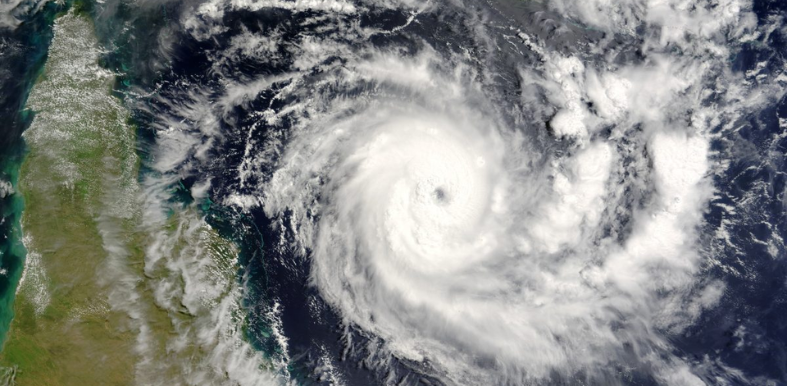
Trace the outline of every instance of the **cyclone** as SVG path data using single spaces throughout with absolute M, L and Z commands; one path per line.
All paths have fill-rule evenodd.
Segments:
M 165 89 L 187 102 L 170 103 L 160 132 L 195 121 L 193 160 L 173 135 L 173 148 L 189 161 L 178 173 L 220 169 L 210 182 L 226 207 L 265 218 L 267 268 L 275 272 L 259 281 L 272 288 L 291 347 L 305 359 L 317 379 L 344 382 L 328 370 L 354 363 L 376 375 L 349 383 L 415 384 L 420 379 L 444 385 L 593 384 L 691 384 L 738 377 L 736 370 L 720 361 L 690 359 L 681 343 L 724 298 L 728 283 L 705 273 L 719 261 L 704 217 L 719 188 L 715 184 L 728 156 L 717 138 L 735 130 L 735 122 L 781 95 L 778 87 L 752 82 L 757 73 L 738 74 L 727 64 L 744 43 L 762 36 L 749 4 L 732 0 L 713 5 L 702 2 L 592 3 L 554 2 L 513 5 L 503 1 L 472 5 L 390 2 L 205 3 L 183 22 L 193 39 L 205 44 L 226 39 L 210 55 L 212 76 L 220 75 L 218 97 L 213 87 L 193 90 L 187 81 Z M 244 12 L 260 12 L 266 23 L 246 24 Z M 234 149 L 212 162 L 209 149 Z M 267 68 L 260 73 L 244 73 L 247 68 Z
M 271 178 L 262 189 L 265 212 L 281 218 L 284 245 L 293 245 L 311 266 L 311 283 L 348 324 L 375 338 L 365 349 L 412 363 L 429 363 L 432 368 L 424 371 L 450 384 L 517 384 L 580 375 L 594 381 L 615 379 L 612 373 L 634 353 L 647 359 L 636 366 L 653 366 L 658 370 L 676 367 L 650 319 L 662 312 L 658 308 L 666 290 L 678 293 L 693 286 L 696 254 L 692 252 L 690 235 L 695 208 L 707 198 L 708 190 L 702 181 L 707 169 L 707 144 L 696 134 L 666 133 L 653 136 L 646 147 L 655 164 L 650 179 L 666 197 L 653 196 L 655 210 L 618 240 L 600 236 L 618 220 L 622 198 L 614 183 L 621 156 L 606 141 L 592 140 L 557 157 L 501 118 L 506 113 L 490 103 L 471 67 L 449 72 L 440 63 L 461 63 L 460 59 L 445 59 L 428 50 L 404 61 L 383 54 L 347 70 L 331 84 L 334 89 L 367 88 L 367 93 L 313 103 L 320 108 L 294 132 Z M 719 289 L 710 284 L 703 292 L 712 299 Z
M 40 227 L 25 226 L 17 243 L 28 249 L 23 267 L 3 260 L 3 275 L 19 273 L 18 317 L 31 328 L 11 327 L 8 346 L 0 354 L 0 376 L 17 374 L 21 384 L 50 368 L 12 356 L 27 344 L 47 343 L 31 352 L 44 363 L 71 363 L 55 354 L 65 347 L 99 347 L 122 371 L 83 360 L 52 368 L 55 375 L 84 373 L 105 382 L 102 370 L 129 384 L 395 386 L 534 385 L 755 385 L 784 383 L 787 254 L 784 241 L 787 131 L 787 70 L 782 53 L 787 37 L 787 10 L 776 0 L 429 0 L 206 0 L 45 2 L 15 0 L 0 10 L 0 55 L 9 63 L 47 62 L 42 71 L 0 65 L 3 84 L 15 85 L 17 74 L 37 85 L 26 102 L 24 85 L 14 86 L 13 119 L 34 124 L 23 134 L 39 177 L 25 188 L 11 172 L 0 181 L 0 199 L 34 187 L 47 197 L 32 201 L 28 214 L 45 209 L 49 197 L 79 214 L 79 223 L 97 232 L 69 239 L 76 248 L 73 255 L 53 255 L 62 245 L 49 223 L 59 215 L 40 215 Z M 83 276 L 84 291 L 71 291 L 74 280 L 64 266 Z M 78 300 L 86 305 L 69 313 L 48 311 Z M 121 151 L 107 145 L 111 135 L 123 134 Z M 90 254 L 78 248 L 95 239 Z

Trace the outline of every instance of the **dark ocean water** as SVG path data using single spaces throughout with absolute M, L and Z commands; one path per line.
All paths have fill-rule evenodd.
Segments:
M 697 363 L 706 362 L 710 358 L 742 370 L 743 376 L 732 382 L 746 384 L 750 378 L 762 383 L 767 378 L 787 382 L 787 259 L 787 251 L 781 242 L 770 247 L 761 240 L 783 239 L 787 234 L 787 213 L 785 206 L 787 159 L 787 138 L 778 121 L 787 117 L 787 99 L 783 98 L 774 105 L 746 116 L 738 123 L 740 129 L 734 135 L 721 137 L 713 143 L 723 157 L 733 160 L 728 168 L 713 180 L 718 192 L 706 214 L 705 234 L 710 235 L 725 221 L 735 247 L 708 240 L 706 245 L 720 263 L 706 268 L 705 275 L 721 280 L 729 287 L 718 306 L 708 311 L 687 331 L 685 336 L 674 342 L 683 353 Z M 781 29 L 769 36 L 769 49 L 757 44 L 746 45 L 732 61 L 731 66 L 736 72 L 747 72 L 759 63 L 766 62 L 770 73 L 784 64 L 787 51 L 787 38 Z M 787 4 L 776 1 L 755 2 L 755 10 L 761 22 L 775 15 L 785 15 Z M 740 208 L 734 215 L 726 212 L 716 204 L 730 205 Z M 762 82 L 773 82 L 771 78 Z
M 675 355 L 703 370 L 704 379 L 712 384 L 716 375 L 733 384 L 764 384 L 768 379 L 787 384 L 787 252 L 781 240 L 787 238 L 787 164 L 787 135 L 778 120 L 787 118 L 787 98 L 767 108 L 748 114 L 733 124 L 741 128 L 732 132 L 719 130 L 711 145 L 717 158 L 731 160 L 728 166 L 713 177 L 716 194 L 704 216 L 702 249 L 714 259 L 700 270 L 705 281 L 721 280 L 728 288 L 717 305 L 703 312 L 680 336 L 670 335 Z M 183 177 L 172 188 L 173 200 L 190 202 L 189 188 L 202 176 L 209 175 L 212 182 L 210 198 L 201 204 L 212 225 L 242 246 L 240 278 L 246 285 L 247 335 L 257 348 L 271 354 L 280 349 L 262 315 L 279 302 L 283 332 L 288 338 L 289 370 L 301 385 L 322 384 L 321 360 L 326 354 L 348 385 L 367 386 L 394 380 L 401 385 L 440 384 L 427 365 L 378 357 L 362 348 L 378 339 L 342 323 L 342 317 L 324 302 L 310 281 L 309 260 L 293 258 L 272 243 L 282 235 L 273 229 L 274 222 L 259 207 L 246 214 L 221 205 L 229 195 L 254 194 L 254 189 L 240 186 L 236 172 L 249 141 L 264 142 L 269 134 L 264 127 L 248 137 L 245 130 L 257 120 L 254 111 L 281 109 L 293 103 L 267 90 L 225 114 L 218 124 L 224 139 L 211 153 L 211 162 L 189 162 L 176 171 Z M 193 10 L 190 2 L 170 2 L 138 8 L 125 2 L 83 6 L 95 19 L 97 36 L 109 50 L 101 64 L 121 73 L 116 86 L 117 95 L 125 99 L 139 131 L 138 150 L 143 161 L 140 180 L 158 173 L 150 167 L 162 115 L 192 128 L 200 124 L 198 117 L 186 116 L 163 101 L 188 102 L 184 97 L 195 84 L 211 100 L 221 97 L 221 86 L 227 82 L 244 83 L 259 75 L 274 75 L 289 71 L 293 60 L 283 49 L 275 58 L 245 57 L 228 62 L 221 77 L 212 67 L 218 55 L 226 49 L 233 37 L 245 32 L 278 34 L 284 42 L 305 35 L 323 37 L 336 32 L 315 22 L 310 29 L 291 21 L 297 18 L 319 17 L 319 12 L 272 9 L 227 11 L 221 20 L 223 32 L 201 42 L 177 27 L 182 14 Z M 26 95 L 44 61 L 54 15 L 60 10 L 51 4 L 12 32 L 0 30 L 0 122 L 4 122 L 0 140 L 0 177 L 15 184 L 24 149 L 20 136 L 33 114 L 23 108 Z M 374 35 L 372 45 L 380 50 L 395 47 L 406 52 L 420 45 L 414 37 L 425 38 L 436 50 L 449 51 L 472 45 L 459 21 L 464 15 L 449 11 L 422 16 L 402 34 Z M 25 251 L 20 241 L 19 216 L 23 207 L 18 193 L 1 199 L 2 267 L 9 273 L 0 277 L 0 335 L 6 330 L 11 317 L 13 292 L 21 271 Z M 748 43 L 728 63 L 734 72 L 744 73 L 765 62 L 774 72 L 786 63 L 787 39 L 782 28 L 770 33 L 768 44 Z M 405 24 L 411 13 L 382 8 L 365 13 L 357 22 L 387 30 Z M 500 95 L 516 94 L 515 72 L 507 62 L 511 56 L 499 55 Z M 775 16 L 787 16 L 787 2 L 755 1 L 754 11 L 762 23 Z M 505 16 L 532 23 L 532 9 L 518 9 L 509 3 L 493 3 L 494 8 L 510 10 Z M 634 386 L 657 383 L 645 371 L 632 374 L 626 381 Z M 578 27 L 573 39 L 595 41 L 600 33 Z M 734 243 L 726 244 L 712 236 L 723 226 Z M 162 53 L 157 38 L 164 31 L 173 44 Z M 357 96 L 366 90 L 340 90 L 336 98 Z M 315 68 L 309 81 L 318 82 L 323 74 Z M 741 370 L 738 376 L 730 376 L 729 367 Z M 535 122 L 536 129 L 547 128 L 547 122 Z M 534 140 L 547 142 L 543 134 L 534 134 Z M 289 127 L 286 116 L 276 127 Z M 572 382 L 555 376 L 554 383 Z M 737 207 L 735 212 L 724 211 L 724 206 Z M 548 27 L 534 31 L 549 35 Z M 328 60 L 341 63 L 344 58 L 336 57 Z M 265 170 L 257 178 L 267 177 Z
M 720 264 L 704 267 L 704 276 L 724 281 L 729 289 L 718 306 L 704 313 L 684 335 L 673 340 L 678 355 L 700 366 L 708 366 L 708 374 L 725 374 L 718 366 L 730 366 L 743 371 L 742 379 L 787 379 L 787 261 L 783 244 L 779 245 L 774 257 L 763 244 L 747 240 L 787 236 L 784 202 L 786 172 L 784 154 L 787 142 L 777 122 L 780 117 L 787 118 L 787 101 L 782 100 L 776 106 L 746 117 L 735 135 L 718 139 L 712 146 L 735 161 L 714 180 L 719 195 L 712 201 L 736 206 L 746 197 L 752 197 L 747 210 L 724 216 L 720 207 L 713 205 L 706 215 L 708 235 L 712 233 L 725 217 L 732 225 L 728 229 L 733 239 L 742 240 L 736 250 L 713 244 L 718 241 L 706 240 L 706 248 L 712 251 Z M 319 294 L 309 283 L 309 266 L 306 261 L 294 259 L 271 247 L 265 247 L 260 240 L 276 240 L 279 234 L 271 231 L 271 221 L 259 210 L 244 219 L 246 232 L 241 233 L 246 258 L 243 273 L 252 289 L 247 300 L 250 324 L 249 335 L 262 348 L 272 349 L 275 345 L 267 340 L 266 325 L 255 325 L 255 316 L 270 306 L 270 299 L 278 299 L 283 307 L 282 318 L 284 333 L 288 337 L 292 371 L 303 384 L 317 383 L 320 347 L 324 348 L 339 365 L 348 385 L 375 385 L 388 377 L 400 379 L 403 384 L 412 384 L 429 379 L 415 364 L 389 363 L 381 369 L 369 353 L 348 348 L 347 333 L 339 316 L 320 300 Z M 167 71 L 158 81 L 168 85 L 157 91 L 168 98 L 177 98 L 182 92 L 175 84 L 177 79 L 188 79 L 210 88 L 211 83 L 228 80 L 212 78 L 209 72 L 212 54 L 223 50 L 231 38 L 245 28 L 262 34 L 275 30 L 286 40 L 302 34 L 321 34 L 296 28 L 289 20 L 314 16 L 285 10 L 231 11 L 221 20 L 227 31 L 207 42 L 198 42 L 173 31 L 179 42 L 171 53 L 174 59 Z M 214 179 L 213 201 L 220 202 L 229 194 L 243 193 L 232 172 L 242 160 L 247 139 L 242 132 L 255 119 L 249 112 L 269 108 L 275 110 L 291 102 L 276 100 L 274 94 L 262 94 L 251 100 L 220 123 L 227 138 L 214 162 L 198 172 L 209 173 Z M 443 49 L 461 46 L 463 35 L 447 14 L 430 20 L 427 16 L 409 31 L 418 36 L 430 36 L 430 43 Z M 751 44 L 743 48 L 730 63 L 735 72 L 747 72 L 764 59 L 771 66 L 782 66 L 784 52 Z M 287 56 L 274 62 L 259 58 L 248 58 L 232 63 L 231 80 L 242 82 L 253 75 L 277 73 L 288 70 Z M 386 29 L 405 23 L 408 13 L 386 10 L 365 15 L 360 22 Z M 756 12 L 762 20 L 785 11 L 783 3 L 758 1 Z M 404 36 L 391 35 L 386 37 L 375 37 L 374 43 L 378 48 L 415 45 Z M 783 34 L 778 31 L 771 34 L 769 47 L 785 47 Z M 653 384 L 653 380 L 646 375 L 629 378 L 631 384 Z M 218 215 L 213 222 L 228 224 L 227 229 L 236 229 L 238 223 Z M 155 82 L 142 74 L 134 81 L 143 86 Z M 349 333 L 361 342 L 371 338 L 360 332 Z M 151 105 L 150 110 L 167 115 L 166 107 Z M 256 140 L 264 141 L 265 131 L 258 131 Z M 321 313 L 311 312 L 316 302 Z M 143 114 L 138 120 L 154 119 Z
M 403 386 L 430 379 L 419 374 L 419 365 L 387 361 L 384 368 L 365 352 L 351 349 L 340 316 L 324 303 L 318 292 L 309 282 L 310 267 L 307 261 L 293 258 L 273 249 L 266 241 L 280 237 L 272 229 L 272 221 L 261 211 L 243 214 L 232 208 L 224 208 L 219 205 L 229 193 L 245 192 L 237 184 L 237 177 L 230 171 L 242 161 L 246 127 L 254 122 L 253 110 L 282 108 L 290 101 L 277 101 L 272 94 L 264 93 L 226 117 L 219 124 L 228 141 L 213 156 L 213 162 L 200 168 L 180 171 L 184 177 L 173 189 L 173 201 L 192 202 L 189 190 L 203 172 L 212 176 L 214 185 L 213 194 L 201 206 L 208 216 L 208 221 L 226 237 L 236 241 L 241 247 L 241 268 L 239 275 L 246 288 L 245 304 L 248 314 L 247 337 L 257 348 L 273 356 L 281 350 L 264 315 L 277 301 L 281 306 L 282 331 L 288 340 L 289 373 L 301 385 L 315 385 L 327 380 L 322 364 L 327 353 L 332 361 L 342 365 L 340 372 L 347 385 L 373 385 L 388 377 L 401 379 Z M 232 64 L 229 78 L 211 75 L 211 67 L 217 54 L 224 50 L 232 38 L 243 31 L 283 33 L 283 40 L 294 39 L 302 34 L 328 34 L 332 31 L 318 32 L 322 26 L 314 25 L 311 31 L 302 30 L 288 21 L 319 15 L 314 13 L 272 9 L 255 12 L 241 11 L 228 13 L 222 22 L 229 30 L 209 41 L 197 41 L 183 31 L 171 31 L 172 38 L 179 41 L 168 54 L 173 58 L 165 71 L 155 71 L 160 59 L 138 31 L 145 31 L 152 36 L 177 20 L 170 19 L 188 11 L 188 4 L 172 2 L 150 9 L 142 15 L 120 7 L 115 15 L 106 12 L 96 15 L 97 20 L 107 19 L 97 27 L 100 37 L 117 48 L 104 59 L 108 65 L 126 74 L 118 85 L 119 95 L 127 97 L 132 107 L 133 121 L 138 125 L 139 147 L 143 162 L 140 178 L 158 173 L 148 167 L 156 158 L 146 151 L 155 148 L 157 125 L 162 116 L 173 117 L 193 128 L 200 124 L 194 117 L 182 116 L 163 101 L 183 101 L 182 94 L 196 83 L 200 88 L 217 90 L 207 98 L 220 97 L 223 81 L 245 82 L 252 76 L 285 72 L 292 63 L 287 60 L 268 61 L 263 58 L 247 58 Z M 402 13 L 387 11 L 363 19 L 363 23 L 375 24 L 386 29 L 401 24 L 407 17 Z M 387 39 L 376 39 L 380 47 L 416 44 L 395 35 Z M 156 84 L 167 85 L 157 89 L 155 98 L 137 98 L 132 95 L 149 89 Z M 450 20 L 443 20 L 429 26 L 431 33 L 450 28 Z M 350 331 L 358 343 L 370 340 L 361 331 Z M 118 19 L 127 20 L 135 29 L 120 31 Z M 261 130 L 254 139 L 262 140 L 267 133 Z M 453 34 L 446 34 L 447 39 L 461 39 Z

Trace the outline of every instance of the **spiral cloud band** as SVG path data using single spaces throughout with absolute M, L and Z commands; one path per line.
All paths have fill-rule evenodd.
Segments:
M 660 337 L 649 332 L 659 292 L 689 282 L 695 261 L 687 252 L 693 212 L 705 197 L 700 185 L 706 169 L 706 141 L 676 133 L 655 134 L 648 145 L 660 198 L 622 244 L 596 243 L 600 228 L 613 219 L 604 201 L 615 195 L 610 176 L 616 156 L 609 144 L 594 140 L 567 156 L 543 162 L 543 151 L 527 143 L 531 139 L 503 126 L 490 116 L 471 84 L 464 84 L 471 74 L 439 74 L 425 54 L 400 73 L 367 69 L 391 67 L 391 57 L 377 58 L 384 63 L 359 68 L 359 76 L 386 92 L 372 100 L 354 99 L 349 115 L 345 111 L 308 122 L 291 141 L 278 169 L 266 189 L 265 210 L 272 215 L 291 209 L 295 238 L 310 255 L 313 282 L 324 298 L 352 324 L 386 341 L 385 350 L 406 361 L 435 363 L 439 373 L 456 383 L 505 382 L 547 378 L 556 368 L 569 373 L 592 372 L 625 359 L 628 350 L 657 350 Z M 429 79 L 427 87 L 416 79 Z M 505 374 L 504 379 L 488 375 Z
M 225 205 L 250 213 L 261 208 L 280 240 L 269 242 L 270 259 L 299 259 L 308 266 L 311 285 L 342 322 L 348 350 L 367 358 L 365 365 L 379 369 L 395 362 L 448 385 L 485 384 L 527 384 L 556 381 L 616 384 L 643 374 L 661 384 L 694 384 L 708 379 L 708 365 L 681 358 L 670 341 L 722 297 L 725 285 L 698 274 L 712 261 L 697 231 L 714 190 L 711 180 L 719 158 L 711 146 L 715 135 L 730 128 L 746 109 L 763 105 L 780 93 L 778 87 L 754 86 L 729 70 L 726 61 L 736 44 L 757 38 L 746 1 L 588 2 L 553 1 L 532 5 L 543 18 L 526 25 L 504 18 L 506 2 L 491 2 L 488 9 L 385 1 L 250 2 L 214 0 L 202 4 L 182 22 L 194 39 L 204 43 L 219 35 L 230 43 L 210 55 L 223 93 L 179 88 L 181 114 L 167 118 L 165 133 L 189 116 L 200 132 L 174 131 L 181 137 L 169 149 L 164 135 L 158 144 L 183 158 L 161 160 L 169 165 L 209 165 L 211 147 L 242 138 L 242 159 L 234 165 L 232 182 L 219 187 Z M 285 23 L 228 29 L 225 16 L 239 10 L 264 13 L 269 8 L 303 16 Z M 364 14 L 386 15 L 392 8 L 410 15 L 403 20 L 365 24 Z M 238 75 L 232 67 L 254 68 L 261 63 L 277 70 L 268 74 Z M 236 130 L 229 140 L 220 133 L 218 121 Z M 566 20 L 574 20 L 587 27 L 578 34 Z M 569 56 L 562 45 L 572 45 L 576 52 Z M 199 184 L 209 190 L 211 180 Z

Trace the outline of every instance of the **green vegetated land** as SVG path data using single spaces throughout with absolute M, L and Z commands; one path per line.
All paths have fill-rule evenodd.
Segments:
M 18 288 L 14 308 L 14 317 L 0 360 L 18 385 L 127 385 L 133 374 L 132 346 L 134 334 L 126 328 L 128 315 L 112 310 L 105 295 L 106 287 L 96 280 L 106 256 L 97 219 L 109 204 L 118 210 L 131 209 L 129 198 L 136 189 L 137 164 L 134 129 L 127 124 L 128 116 L 118 100 L 110 95 L 115 75 L 97 66 L 98 48 L 89 19 L 70 13 L 56 19 L 55 33 L 44 70 L 30 94 L 27 107 L 36 113 L 34 120 L 24 137 L 29 151 L 20 169 L 19 187 L 25 202 L 22 225 L 27 255 L 24 273 Z M 134 240 L 132 215 L 117 224 L 128 240 Z
M 90 17 L 71 11 L 55 19 L 54 34 L 45 68 L 31 91 L 26 107 L 36 113 L 32 124 L 23 135 L 28 151 L 20 169 L 18 186 L 26 203 L 21 220 L 27 257 L 14 304 L 14 316 L 0 356 L 0 384 L 70 386 L 150 384 L 216 384 L 231 383 L 233 376 L 221 368 L 234 360 L 216 350 L 239 345 L 243 320 L 237 307 L 237 247 L 206 224 L 195 202 L 175 211 L 162 223 L 146 221 L 142 212 L 135 130 L 121 101 L 111 94 L 116 75 L 98 65 L 100 50 Z M 242 350 L 248 363 L 271 366 L 248 350 Z M 147 249 L 159 260 L 145 262 Z M 228 310 L 223 314 L 215 314 L 219 308 Z

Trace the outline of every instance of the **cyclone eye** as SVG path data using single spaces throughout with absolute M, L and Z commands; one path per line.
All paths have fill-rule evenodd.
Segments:
M 443 188 L 438 187 L 433 191 L 433 195 L 434 199 L 437 204 L 448 204 L 450 200 L 447 194 Z

